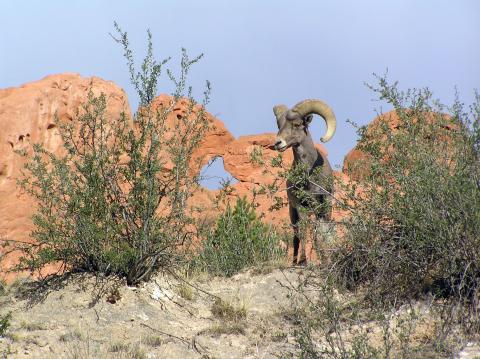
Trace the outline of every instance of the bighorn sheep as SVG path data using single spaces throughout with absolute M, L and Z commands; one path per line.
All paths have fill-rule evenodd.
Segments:
M 294 158 L 292 168 L 301 166 L 308 170 L 308 174 L 319 173 L 319 177 L 314 181 L 309 181 L 300 185 L 312 200 L 315 206 L 319 208 L 314 211 L 317 219 L 329 220 L 331 212 L 331 201 L 330 196 L 333 192 L 332 183 L 332 169 L 326 157 L 316 149 L 308 127 L 314 114 L 320 115 L 326 121 L 327 129 L 325 136 L 320 139 L 323 143 L 331 139 L 335 132 L 336 126 L 335 115 L 329 106 L 320 100 L 305 100 L 295 105 L 291 110 L 284 105 L 278 105 L 273 108 L 279 130 L 273 147 L 278 151 L 282 152 L 292 146 Z M 301 216 L 300 207 L 306 207 L 307 211 L 312 209 L 312 202 L 302 198 L 298 198 L 298 185 L 287 180 L 287 192 L 289 204 L 289 214 L 294 231 L 293 246 L 293 263 L 302 263 L 306 262 L 305 247 L 305 233 L 299 229 Z M 301 235 L 303 240 L 301 254 L 298 260 L 298 254 Z

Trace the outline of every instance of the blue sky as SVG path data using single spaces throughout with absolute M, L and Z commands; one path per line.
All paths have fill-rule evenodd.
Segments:
M 329 103 L 336 113 L 338 124 L 336 136 L 327 144 L 332 164 L 341 165 L 344 155 L 355 145 L 356 135 L 347 118 L 363 125 L 370 121 L 381 104 L 372 100 L 375 96 L 363 83 L 375 81 L 372 73 L 383 74 L 387 68 L 391 81 L 398 80 L 401 88 L 429 86 L 436 96 L 448 104 L 453 100 L 455 85 L 466 103 L 472 101 L 474 88 L 480 88 L 480 1 L 472 0 L 383 0 L 344 1 L 296 0 L 231 0 L 176 1 L 76 0 L 12 1 L 0 0 L 0 88 L 20 85 L 54 73 L 77 72 L 85 76 L 95 75 L 115 82 L 127 90 L 134 107 L 137 101 L 131 88 L 121 49 L 109 36 L 115 20 L 129 33 L 131 45 L 139 59 L 144 54 L 147 28 L 152 30 L 156 56 L 160 58 L 171 56 L 174 69 L 180 57 L 180 47 L 185 47 L 192 56 L 203 52 L 205 56 L 192 70 L 190 80 L 199 95 L 206 80 L 212 81 L 213 89 L 209 111 L 218 116 L 235 136 L 277 131 L 271 107 L 279 103 L 291 105 L 305 98 L 319 98 Z M 313 135 L 317 141 L 323 133 L 325 127 L 320 120 L 313 123 Z M 160 84 L 160 92 L 169 92 L 171 87 L 165 76 Z

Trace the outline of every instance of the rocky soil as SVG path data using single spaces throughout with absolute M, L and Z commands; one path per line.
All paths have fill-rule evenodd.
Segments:
M 296 285 L 302 277 L 303 270 L 299 268 L 285 268 L 262 273 L 258 269 L 246 271 L 228 279 L 203 276 L 188 279 L 188 283 L 171 275 L 159 275 L 151 281 L 139 287 L 128 287 L 119 282 L 96 279 L 92 276 L 83 274 L 52 280 L 42 285 L 37 282 L 28 281 L 13 283 L 0 297 L 0 316 L 11 312 L 11 323 L 4 337 L 0 337 L 0 357 L 17 358 L 248 358 L 293 358 L 298 356 L 293 333 L 293 310 L 290 287 Z M 464 349 L 454 357 L 464 359 L 479 358 L 480 348 L 477 343 L 467 343 Z M 427 358 L 434 358 L 436 354 L 429 354 Z
M 88 275 L 77 275 L 62 281 L 52 281 L 44 289 L 32 282 L 13 286 L 0 299 L 0 314 L 12 312 L 11 325 L 5 337 L 0 340 L 0 353 L 8 351 L 11 358 L 216 358 L 279 358 L 294 352 L 294 340 L 290 333 L 289 313 L 291 309 L 286 286 L 298 280 L 297 269 L 284 269 L 265 274 L 243 273 L 229 279 L 215 278 L 195 278 L 192 282 L 196 289 L 182 281 L 167 275 L 160 275 L 149 283 L 137 288 L 99 281 Z M 107 294 L 99 299 L 96 294 Z

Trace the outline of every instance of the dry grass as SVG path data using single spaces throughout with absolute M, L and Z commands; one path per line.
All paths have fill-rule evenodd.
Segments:
M 221 322 L 223 323 L 218 323 L 203 331 L 203 333 L 209 335 L 213 337 L 218 337 L 222 335 L 245 335 L 245 326 L 243 322 Z
M 5 337 L 6 338 L 10 339 L 12 342 L 16 342 L 23 341 L 26 337 L 20 333 L 14 332 L 10 332 L 6 334 Z
M 109 352 L 117 353 L 120 352 L 128 352 L 129 348 L 130 348 L 129 344 L 122 342 L 114 342 L 116 343 L 112 343 L 109 348 Z
M 166 341 L 161 337 L 157 335 L 149 335 L 143 338 L 142 339 L 142 343 L 145 345 L 152 347 L 159 347 L 166 343 Z
M 193 289 L 192 286 L 186 283 L 182 283 L 178 288 L 177 291 L 179 296 L 184 299 L 190 301 L 194 300 L 195 294 Z
M 275 270 L 280 269 L 286 269 L 288 266 L 288 258 L 286 257 L 282 257 L 284 258 L 280 258 L 273 260 L 261 263 L 252 268 L 250 272 L 253 275 L 265 275 L 271 273 Z
M 98 346 L 98 344 L 91 340 L 92 339 L 88 337 L 80 340 L 76 340 L 69 343 L 66 348 L 66 358 L 73 359 L 94 359 L 98 358 L 131 359 L 146 359 L 147 357 L 146 353 L 139 343 L 132 344 L 132 343 L 117 342 L 111 343 L 106 346 Z
M 27 331 L 32 331 L 45 330 L 49 329 L 42 323 L 39 323 L 23 321 L 20 324 L 20 328 Z
M 212 313 L 215 317 L 229 321 L 237 321 L 245 319 L 247 315 L 247 310 L 245 305 L 237 306 L 224 300 L 220 298 L 217 298 L 212 305 L 211 310 Z

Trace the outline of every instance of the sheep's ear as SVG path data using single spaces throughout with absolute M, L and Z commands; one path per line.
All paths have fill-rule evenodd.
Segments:
M 283 115 L 288 109 L 287 106 L 283 105 L 277 105 L 273 107 L 273 111 L 277 119 Z
M 312 122 L 313 118 L 313 114 L 308 114 L 310 115 L 304 116 L 304 121 L 306 125 L 308 125 Z
M 273 107 L 273 111 L 275 115 L 277 121 L 277 125 L 279 129 L 283 126 L 285 119 L 285 114 L 288 109 L 288 107 L 284 105 L 277 105 Z

